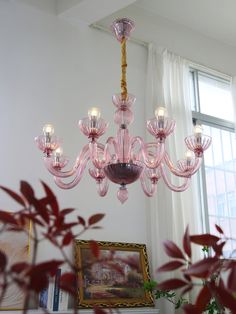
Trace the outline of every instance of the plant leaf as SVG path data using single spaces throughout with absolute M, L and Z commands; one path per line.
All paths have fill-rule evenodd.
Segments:
M 185 259 L 185 258 L 182 252 L 178 246 L 173 242 L 168 240 L 166 240 L 165 242 L 164 240 L 163 246 L 164 244 L 164 249 L 167 255 L 174 258 L 178 258 L 186 260 Z
M 100 213 L 98 214 L 92 215 L 88 220 L 88 224 L 91 225 L 95 224 L 101 220 L 102 220 L 105 215 L 105 214 Z
M 206 247 L 212 246 L 217 243 L 220 239 L 220 238 L 214 235 L 208 234 L 202 234 L 200 235 L 194 235 L 190 236 L 190 241 L 196 244 L 197 244 L 204 246 L 208 246 Z
M 71 213 L 76 209 L 73 208 L 66 208 L 60 211 L 60 215 L 63 215 L 64 216 Z
M 186 229 L 183 239 L 183 247 L 185 252 L 190 259 L 191 259 L 192 252 L 191 251 L 190 235 L 189 234 L 189 228 L 187 225 Z
M 1 221 L 5 224 L 19 225 L 18 224 L 18 223 L 16 219 L 14 218 L 13 214 L 9 213 L 5 211 L 1 211 L 0 209 L 0 221 Z
M 25 181 L 21 181 L 20 184 L 20 190 L 23 195 L 27 200 L 31 205 L 32 203 L 35 198 L 34 190 L 33 189 L 29 183 Z
M 234 291 L 232 292 L 236 292 L 236 267 L 232 267 L 229 274 L 227 283 L 229 290 Z
M 8 188 L 1 186 L 0 187 L 0 188 L 6 192 L 10 197 L 11 195 L 11 199 L 12 197 L 16 202 L 25 207 L 26 206 L 24 198 L 20 195 Z
M 180 279 L 169 279 L 167 280 L 162 282 L 158 284 L 157 285 L 157 289 L 164 290 L 164 291 L 169 290 L 173 290 L 184 287 L 184 286 L 188 285 L 188 283 Z
M 215 265 L 216 266 L 220 265 L 220 261 L 217 258 L 213 257 L 208 257 L 193 264 L 186 270 L 184 272 L 185 274 L 199 278 L 204 278 L 204 279 L 210 276 L 215 269 Z
M 210 301 L 212 296 L 210 291 L 206 284 L 204 285 L 202 289 L 200 291 L 197 298 L 195 305 L 196 307 L 201 313 L 204 312 L 205 309 L 207 305 Z
M 167 263 L 163 265 L 156 270 L 159 272 L 163 272 L 168 271 L 175 270 L 185 265 L 186 264 L 181 261 L 175 260 L 176 261 L 172 261 Z
M 93 240 L 92 240 L 90 241 L 89 242 L 89 246 L 91 250 L 93 255 L 97 258 L 99 258 L 100 252 L 99 246 L 97 242 Z
M 221 227 L 217 224 L 215 224 L 215 227 L 218 232 L 223 235 L 224 233 Z
M 6 254 L 2 251 L 0 249 L 0 270 L 2 273 L 5 269 L 7 264 L 7 258 Z
M 45 182 L 41 181 L 42 184 L 45 192 L 48 198 L 48 202 L 52 209 L 54 215 L 57 216 L 59 215 L 59 207 L 57 199 L 55 195 L 49 187 Z
M 73 239 L 73 235 L 69 230 L 68 234 L 67 232 L 63 239 L 63 243 L 62 241 L 63 246 L 66 246 L 70 244 Z
M 78 217 L 79 224 L 83 225 L 85 228 L 86 223 L 83 217 L 79 216 Z

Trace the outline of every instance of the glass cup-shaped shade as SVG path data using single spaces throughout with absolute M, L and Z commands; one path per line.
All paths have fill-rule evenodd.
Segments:
M 96 120 L 96 123 L 93 123 L 90 118 L 87 117 L 80 120 L 78 125 L 82 133 L 89 138 L 98 138 L 104 134 L 108 127 L 108 123 L 103 119 L 100 118 Z
M 154 136 L 161 142 L 163 142 L 167 136 L 171 134 L 174 130 L 176 124 L 174 120 L 169 118 L 165 118 L 163 121 L 163 125 L 160 129 L 160 127 L 158 119 L 154 118 L 147 121 L 147 128 L 150 134 Z
M 202 134 L 201 135 L 201 141 L 199 141 L 199 137 L 195 135 L 189 136 L 185 138 L 185 143 L 189 150 L 194 152 L 196 157 L 202 157 L 203 153 L 210 145 L 212 140 L 210 136 Z
M 135 96 L 131 94 L 127 94 L 127 96 L 125 100 L 122 99 L 122 95 L 120 94 L 114 94 L 112 97 L 112 101 L 115 106 L 119 109 L 125 110 L 126 108 L 130 108 L 135 102 L 136 101 L 136 97 Z
M 50 142 L 47 142 L 46 137 L 45 135 L 41 135 L 35 138 L 35 142 L 37 143 L 38 148 L 44 152 L 47 156 L 50 156 L 54 150 L 55 151 L 58 148 L 61 142 L 61 140 L 56 136 L 51 136 L 50 138 Z

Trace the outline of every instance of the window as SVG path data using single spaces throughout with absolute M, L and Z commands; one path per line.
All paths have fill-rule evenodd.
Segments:
M 229 237 L 236 237 L 236 144 L 233 121 L 234 116 L 230 90 L 230 80 L 194 69 L 190 70 L 191 104 L 193 116 L 193 121 L 203 125 L 204 133 L 212 137 L 212 146 L 204 153 L 204 160 L 203 169 L 201 175 L 201 192 L 203 197 L 205 225 L 206 231 L 217 235 L 214 224 L 219 224 Z M 233 249 L 233 243 L 228 243 L 223 254 L 228 258 Z

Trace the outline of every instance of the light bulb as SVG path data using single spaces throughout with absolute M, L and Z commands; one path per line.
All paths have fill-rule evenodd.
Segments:
M 96 120 L 100 118 L 101 114 L 100 109 L 95 107 L 92 107 L 92 108 L 88 110 L 88 116 L 90 120 Z
M 201 135 L 203 131 L 203 127 L 201 125 L 197 125 L 194 127 L 194 131 L 195 135 Z
M 56 157 L 61 157 L 63 153 L 63 149 L 60 147 L 58 147 L 55 151 L 54 153 Z
M 163 118 L 167 115 L 167 111 L 165 107 L 157 107 L 157 109 L 155 111 L 155 115 L 157 119 L 165 119 Z
M 185 154 L 186 160 L 188 161 L 192 161 L 190 160 L 194 157 L 193 156 L 192 152 L 188 150 Z
M 43 134 L 49 136 L 53 135 L 54 131 L 54 129 L 53 125 L 49 124 L 45 124 L 47 125 L 44 125 L 43 130 Z

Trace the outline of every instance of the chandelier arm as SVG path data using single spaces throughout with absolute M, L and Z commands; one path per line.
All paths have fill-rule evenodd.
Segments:
M 98 194 L 102 197 L 104 197 L 107 193 L 109 186 L 108 179 L 106 178 L 104 178 L 101 182 L 97 183 L 97 188 Z
M 185 191 L 189 186 L 191 181 L 190 182 L 190 177 L 185 177 L 184 180 L 183 184 L 179 186 L 176 186 L 171 183 L 168 178 L 166 174 L 164 169 L 164 165 L 162 163 L 160 166 L 160 171 L 163 179 L 165 183 L 172 191 L 179 192 Z
M 181 170 L 175 167 L 172 161 L 171 161 L 169 156 L 167 152 L 165 152 L 165 154 L 164 159 L 165 163 L 171 172 L 172 173 L 177 176 L 182 177 L 190 177 L 197 172 L 201 165 L 202 161 L 202 159 L 200 158 L 195 158 L 194 164 L 190 166 L 189 165 L 189 169 Z
M 73 176 L 76 172 L 77 170 L 80 166 L 84 159 L 87 160 L 88 160 L 89 156 L 89 144 L 86 144 L 83 148 L 80 154 L 77 158 L 75 163 L 71 170 L 65 171 L 61 171 L 61 169 L 54 166 L 54 162 L 52 158 L 44 157 L 44 162 L 46 167 L 51 174 L 57 177 L 61 178 L 65 178 Z
M 58 186 L 63 189 L 70 189 L 76 186 L 80 181 L 83 175 L 83 173 L 86 167 L 87 163 L 89 159 L 89 156 L 87 159 L 83 160 L 83 161 L 77 169 L 76 174 L 74 178 L 71 182 L 67 183 L 64 183 L 61 179 L 61 178 L 54 176 L 54 180 L 57 186 Z
M 131 146 L 133 149 L 137 141 L 138 144 L 139 142 L 140 148 L 140 149 L 138 153 L 138 159 L 140 160 L 142 156 L 142 158 L 145 164 L 148 168 L 153 169 L 158 168 L 160 164 L 164 157 L 165 153 L 165 144 L 163 143 L 148 143 L 145 145 L 143 140 L 141 137 L 137 136 L 135 137 L 133 137 L 131 141 Z M 148 145 L 153 145 L 153 144 L 157 146 L 158 150 L 158 151 L 155 157 L 150 160 L 150 155 L 148 152 Z
M 142 188 L 144 192 L 148 197 L 152 197 L 156 192 L 157 188 L 157 183 L 154 183 L 152 182 L 150 187 L 148 187 L 147 182 L 146 182 L 143 174 L 140 178 Z

